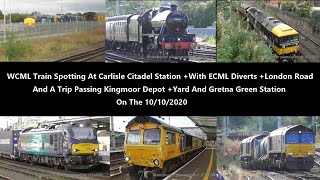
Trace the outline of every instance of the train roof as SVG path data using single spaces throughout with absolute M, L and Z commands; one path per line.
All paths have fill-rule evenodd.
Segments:
M 266 134 L 261 134 L 257 135 L 251 136 L 242 140 L 241 143 L 248 143 L 255 139 L 263 138 L 267 136 Z
M 301 125 L 291 125 L 289 126 L 283 127 L 275 130 L 271 132 L 270 131 L 270 136 L 283 135 L 287 133 L 287 132 L 294 133 L 309 132 L 314 133 L 311 129 L 305 126 Z
M 191 134 L 184 130 L 180 128 L 176 127 L 173 126 L 166 123 L 158 118 L 156 118 L 149 116 L 138 116 L 129 121 L 126 127 L 127 128 L 128 128 L 132 125 L 138 123 L 142 123 L 149 122 L 157 124 L 162 126 L 166 129 L 174 131 L 181 133 L 187 134 L 188 135 L 197 137 L 195 135 Z
M 266 13 L 260 10 L 255 7 L 252 7 L 248 9 L 248 11 L 251 15 L 255 17 L 257 21 L 261 23 L 263 26 L 267 28 L 267 30 L 271 32 L 278 37 L 281 37 L 291 35 L 297 35 L 298 33 L 296 30 L 286 24 L 283 23 L 279 20 L 273 17 L 268 16 Z
M 134 15 L 132 14 L 127 14 L 129 15 L 125 15 L 110 17 L 106 18 L 106 22 L 115 21 L 126 20 L 132 16 Z
M 288 25 L 283 23 L 280 23 L 272 29 L 272 33 L 276 35 L 278 37 L 280 37 L 292 35 L 298 35 L 299 33 L 294 29 Z

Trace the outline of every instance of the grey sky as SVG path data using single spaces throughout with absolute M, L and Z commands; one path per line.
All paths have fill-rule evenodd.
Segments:
M 61 12 L 61 0 L 7 0 L 5 1 L 6 5 L 6 10 L 7 12 L 11 12 L 30 13 L 34 11 L 39 11 L 43 14 L 56 14 Z M 65 13 L 69 12 L 73 13 L 78 12 L 85 12 L 92 11 L 97 12 L 95 11 L 104 12 L 105 10 L 105 0 L 62 0 L 62 12 Z M 4 0 L 0 0 L 0 10 L 2 10 L 3 12 L 4 6 Z

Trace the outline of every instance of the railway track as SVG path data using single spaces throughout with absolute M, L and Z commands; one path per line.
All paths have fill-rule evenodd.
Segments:
M 12 180 L 14 179 L 1 175 L 0 176 L 0 180 Z
M 320 150 L 318 149 L 316 149 L 315 154 L 315 160 L 314 160 L 317 166 L 320 167 Z
M 165 59 L 157 59 L 148 57 L 146 58 L 139 57 L 136 55 L 131 53 L 120 51 L 112 52 L 114 51 L 108 51 L 108 49 L 105 53 L 105 62 L 108 63 L 192 63 L 211 62 L 215 62 L 216 60 L 216 48 L 211 46 L 200 46 L 196 49 L 195 49 L 193 53 L 195 55 L 188 57 L 191 59 L 187 60 L 183 59 L 171 58 L 169 60 Z
M 119 169 L 121 166 L 125 166 L 126 164 L 126 163 L 124 159 L 124 152 L 116 152 L 118 153 L 113 153 L 111 154 L 110 163 L 111 164 L 110 169 L 110 177 L 112 177 L 117 176 L 122 174 Z
M 69 56 L 56 60 L 53 61 L 55 62 L 87 62 L 95 60 L 99 57 L 103 57 L 105 49 L 104 45 L 103 47 L 99 47 L 88 51 L 73 55 Z M 101 58 L 101 61 L 103 61 L 103 58 Z
M 86 180 L 90 179 L 92 180 L 107 179 L 107 173 L 97 173 L 99 172 L 91 173 L 86 173 L 82 171 L 81 173 L 78 172 L 68 171 L 57 169 L 47 167 L 43 166 L 33 165 L 27 164 L 23 162 L 9 160 L 7 159 L 0 159 L 1 167 L 3 169 L 5 169 L 29 176 L 30 176 L 42 179 L 54 180 L 58 179 L 79 180 Z

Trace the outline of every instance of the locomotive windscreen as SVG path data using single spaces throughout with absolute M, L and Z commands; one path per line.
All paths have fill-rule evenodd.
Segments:
M 314 142 L 314 134 L 310 133 L 304 133 L 300 134 L 296 133 L 291 133 L 286 135 L 286 144 L 313 144 Z
M 92 128 L 86 128 L 74 127 L 72 128 L 74 135 L 74 137 L 80 139 L 90 139 L 95 138 L 94 133 Z
M 156 129 L 148 129 L 144 130 L 143 144 L 156 144 L 160 143 L 160 129 L 158 128 L 154 128 Z

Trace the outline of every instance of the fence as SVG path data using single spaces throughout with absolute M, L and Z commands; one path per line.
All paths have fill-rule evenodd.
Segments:
M 84 32 L 88 32 L 93 31 L 99 28 L 104 28 L 104 22 L 92 21 L 82 21 L 82 22 L 60 23 L 55 24 L 55 23 L 42 24 L 40 23 L 33 26 L 29 26 L 22 24 L 0 25 L 0 43 L 3 43 L 5 41 L 4 34 L 4 30 L 6 30 L 6 32 L 10 31 L 15 33 L 17 38 L 19 39 L 28 38 L 42 38 L 46 37 L 66 34 L 71 33 Z

